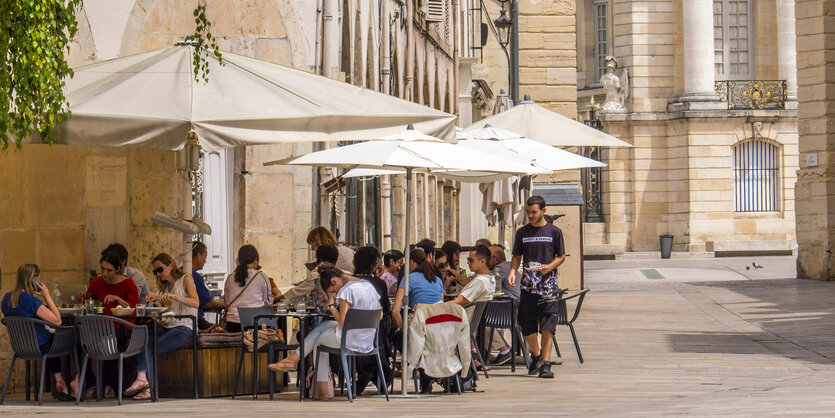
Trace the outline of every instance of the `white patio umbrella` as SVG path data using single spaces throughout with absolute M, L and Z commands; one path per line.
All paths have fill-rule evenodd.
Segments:
M 264 163 L 264 165 L 303 165 L 335 167 L 349 169 L 361 168 L 406 170 L 406 190 L 405 241 L 408 245 L 410 240 L 412 171 L 453 170 L 465 171 L 470 170 L 503 173 L 525 173 L 532 169 L 531 165 L 474 150 L 464 154 L 455 145 L 418 133 L 411 125 L 399 135 L 384 137 L 378 140 L 364 142 L 311 153 L 302 156 Z M 403 358 L 407 359 L 408 341 L 408 313 L 403 318 Z M 401 395 L 407 396 L 408 362 L 403 362 Z M 407 291 L 404 300 L 404 310 L 408 311 L 409 274 L 404 276 L 404 286 Z M 410 256 L 407 247 L 404 265 L 409 266 Z
M 455 141 L 455 116 L 418 104 L 292 68 L 223 51 L 223 66 L 212 53 L 207 56 L 210 71 L 207 82 L 193 80 L 193 48 L 188 45 L 179 45 L 150 52 L 104 61 L 75 69 L 73 78 L 66 80 L 66 96 L 73 116 L 56 128 L 55 143 L 100 146 L 132 146 L 155 149 L 178 150 L 183 148 L 187 134 L 195 131 L 202 147 L 210 151 L 222 148 L 261 144 L 342 140 L 358 140 L 395 134 L 410 122 L 428 134 Z
M 65 92 L 72 116 L 56 127 L 53 137 L 56 144 L 121 147 L 126 146 L 165 150 L 181 150 L 189 143 L 186 154 L 191 163 L 189 172 L 193 174 L 197 166 L 198 144 L 207 150 L 272 143 L 354 140 L 398 133 L 406 123 L 413 123 L 425 131 L 451 141 L 455 140 L 455 116 L 428 107 L 324 77 L 283 66 L 227 52 L 223 53 L 224 66 L 210 53 L 207 58 L 210 71 L 207 82 L 193 80 L 193 47 L 185 43 L 168 48 L 104 61 L 74 69 L 74 77 L 66 80 Z M 184 187 L 184 203 L 194 198 L 187 178 Z M 188 227 L 192 217 L 190 207 L 187 203 L 182 217 Z M 191 268 L 191 249 L 185 251 L 184 268 Z M 24 142 L 40 142 L 35 136 Z M 184 233 L 184 241 L 189 241 L 189 233 Z
M 530 100 L 530 96 L 526 95 L 525 100 L 516 106 L 474 123 L 465 129 L 465 133 L 489 125 L 507 130 L 548 145 L 559 146 L 591 146 L 614 147 L 631 147 L 630 144 L 601 131 L 547 109 Z

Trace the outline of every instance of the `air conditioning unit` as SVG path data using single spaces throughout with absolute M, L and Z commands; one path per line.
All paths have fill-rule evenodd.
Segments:
M 447 0 L 424 0 L 423 4 L 422 11 L 427 22 L 446 22 L 446 6 Z

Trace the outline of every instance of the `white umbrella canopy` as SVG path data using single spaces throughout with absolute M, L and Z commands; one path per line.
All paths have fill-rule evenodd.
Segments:
M 160 50 L 109 60 L 74 69 L 74 77 L 66 81 L 66 96 L 73 116 L 58 126 L 54 136 L 56 143 L 98 146 L 129 146 L 168 150 L 182 150 L 188 131 L 195 131 L 203 148 L 210 151 L 222 148 L 283 142 L 305 142 L 339 140 L 357 140 L 394 134 L 409 122 L 429 134 L 455 141 L 455 116 L 428 107 L 324 77 L 283 66 L 227 52 L 223 53 L 223 67 L 211 53 L 207 57 L 210 71 L 208 82 L 193 80 L 192 47 L 183 44 Z
M 347 168 L 396 169 L 406 169 L 406 185 L 405 242 L 409 244 L 409 229 L 411 222 L 411 192 L 412 186 L 411 175 L 414 170 L 424 171 L 439 170 L 467 170 L 488 171 L 502 173 L 525 173 L 534 168 L 531 164 L 524 164 L 478 151 L 460 152 L 460 147 L 417 132 L 410 124 L 406 130 L 395 136 L 311 153 L 302 156 L 264 163 L 264 165 L 273 165 L 277 164 L 321 166 Z M 406 396 L 409 367 L 407 361 L 403 367 L 401 392 Z M 408 331 L 408 291 L 404 301 L 403 329 Z M 403 332 L 403 358 L 407 358 L 408 342 L 408 332 Z M 409 290 L 409 274 L 404 276 L 404 288 Z M 410 255 L 407 247 L 404 264 L 409 265 Z
M 603 132 L 549 110 L 533 102 L 526 96 L 525 101 L 511 108 L 479 121 L 465 128 L 465 133 L 489 125 L 517 133 L 527 138 L 552 146 L 591 146 L 614 147 L 631 147 L 630 144 Z

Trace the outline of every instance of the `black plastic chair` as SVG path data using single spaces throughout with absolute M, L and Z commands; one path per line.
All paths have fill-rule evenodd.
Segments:
M 118 405 L 122 405 L 123 387 L 124 358 L 144 354 L 146 363 L 150 365 L 148 349 L 148 329 L 146 325 L 136 325 L 128 321 L 110 316 L 94 315 L 77 317 L 76 322 L 82 347 L 85 352 L 80 373 L 80 382 L 76 397 L 76 405 L 79 404 L 85 385 L 85 376 L 88 359 L 97 361 L 118 360 L 118 389 L 117 393 Z M 130 342 L 124 350 L 119 350 L 119 340 L 116 329 L 116 324 L 132 328 Z M 155 371 L 148 367 L 152 377 L 148 379 L 149 385 L 152 384 Z M 100 390 L 101 371 L 96 376 L 97 386 Z M 150 388 L 152 394 L 155 388 Z
M 580 312 L 583 301 L 590 289 L 585 289 L 569 296 L 561 296 L 558 300 L 558 310 L 556 315 L 557 325 L 563 325 L 569 327 L 578 357 L 581 364 L 584 362 L 573 325 Z M 567 307 L 566 301 L 578 297 L 579 297 L 575 309 L 571 318 L 568 318 Z M 562 358 L 555 335 L 552 337 L 554 346 L 558 356 Z
M 517 311 L 516 304 L 512 299 L 504 299 L 502 300 L 495 300 L 488 302 L 484 312 L 483 325 L 491 328 L 488 343 L 492 342 L 494 335 L 496 329 L 507 329 L 511 330 L 511 371 L 515 373 L 516 365 L 516 354 L 517 350 L 521 351 L 526 363 L 529 364 L 526 344 L 516 320 Z
M 347 388 L 349 401 L 353 402 L 355 395 L 352 390 L 352 386 L 354 378 L 353 374 L 348 366 L 348 357 L 353 357 L 376 356 L 378 367 L 378 376 L 377 383 L 378 393 L 381 387 L 385 395 L 388 402 L 389 398 L 387 386 L 385 381 L 380 354 L 378 341 L 379 327 L 382 310 L 363 310 L 350 308 L 348 311 L 342 327 L 341 344 L 341 348 L 335 348 L 319 345 L 314 350 L 315 361 L 314 372 L 314 377 L 319 367 L 319 352 L 340 355 L 342 367 L 343 367 L 345 385 Z M 373 338 L 374 346 L 370 352 L 366 353 L 357 352 L 346 348 L 347 335 L 348 331 L 358 329 L 374 329 L 375 333 Z M 312 396 L 315 400 L 316 394 L 316 386 L 314 383 Z
M 472 332 L 479 329 L 484 316 L 484 313 L 488 303 L 488 301 L 484 301 L 480 302 L 474 302 L 467 305 L 465 309 L 472 307 L 474 307 L 472 318 L 470 324 L 471 333 Z M 482 368 L 485 378 L 489 378 L 487 371 L 487 364 L 484 360 L 480 348 L 478 344 L 472 344 L 475 350 Z M 475 365 L 475 361 L 471 361 L 471 369 L 477 374 L 477 369 Z
M 45 321 L 39 319 L 23 317 L 6 317 L 0 320 L 7 328 L 12 349 L 14 353 L 0 402 L 3 405 L 16 359 L 33 360 L 41 360 L 40 383 L 38 397 L 38 405 L 42 405 L 46 363 L 47 359 L 73 354 L 77 368 L 79 363 L 75 347 L 76 336 L 74 327 L 68 326 L 55 326 Z M 51 349 L 46 353 L 42 353 L 38 341 L 36 325 L 43 325 L 55 329 Z
M 279 329 L 278 324 L 271 306 L 263 306 L 252 308 L 238 308 L 238 312 L 242 331 L 241 334 L 241 351 L 236 372 L 234 389 L 232 398 L 234 399 L 237 395 L 237 390 L 241 372 L 243 367 L 245 355 L 248 351 L 252 353 L 253 368 L 252 381 L 252 393 L 253 399 L 257 399 L 258 391 L 258 353 L 267 352 L 269 364 L 276 361 L 276 351 L 286 351 L 294 348 L 294 346 L 272 343 L 266 344 L 260 348 L 249 351 L 248 347 L 244 344 L 244 334 L 246 330 L 258 328 L 263 324 L 269 328 L 277 331 Z M 274 384 L 275 372 L 268 369 L 269 377 L 269 388 L 270 398 L 272 399 L 274 395 Z M 259 318 L 258 324 L 255 324 L 255 318 L 262 316 L 269 316 L 269 318 Z

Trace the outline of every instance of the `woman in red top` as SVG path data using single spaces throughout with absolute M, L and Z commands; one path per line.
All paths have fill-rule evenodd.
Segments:
M 102 256 L 100 261 L 101 275 L 91 282 L 84 296 L 85 300 L 90 297 L 103 303 L 103 314 L 112 315 L 112 309 L 118 306 L 125 307 L 135 307 L 138 302 L 139 296 L 138 288 L 132 280 L 118 273 L 117 268 L 121 265 L 121 261 L 118 254 L 114 252 L 105 252 Z M 105 387 L 105 397 L 112 398 L 116 396 L 113 387 L 117 387 L 118 377 L 118 365 L 115 360 L 103 361 L 103 376 Z M 89 367 L 85 382 L 95 382 Z M 87 398 L 92 397 L 94 393 L 95 387 L 88 388 Z M 75 387 L 78 382 L 73 382 Z

